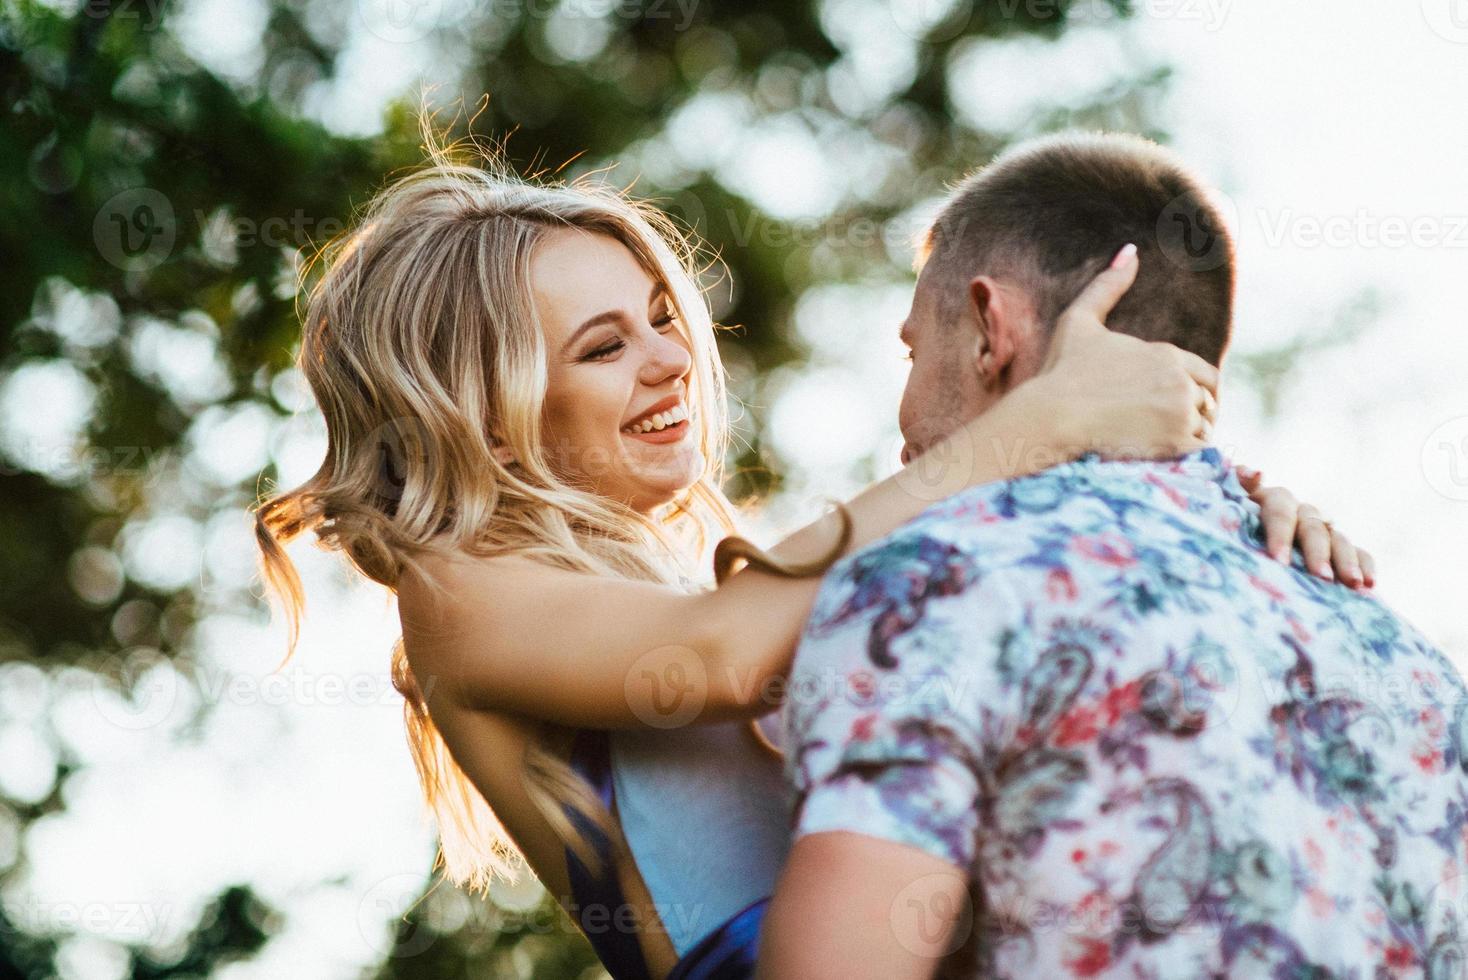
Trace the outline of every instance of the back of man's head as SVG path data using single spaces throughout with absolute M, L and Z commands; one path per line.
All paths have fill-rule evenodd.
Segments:
M 1172 153 L 1143 138 L 1123 135 L 1070 133 L 1036 139 L 1016 146 L 961 183 L 927 234 L 925 274 L 940 292 L 939 309 L 949 316 L 966 301 L 968 281 L 979 274 L 1016 281 L 1030 294 L 1041 328 L 1051 331 L 1059 314 L 1126 242 L 1138 245 L 1140 264 L 1137 280 L 1106 321 L 1110 328 L 1149 340 L 1168 341 L 1219 365 L 1230 338 L 1234 287 L 1234 245 L 1226 224 L 1206 188 Z

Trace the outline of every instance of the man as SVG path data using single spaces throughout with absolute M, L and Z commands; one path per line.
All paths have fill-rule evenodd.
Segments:
M 1213 447 L 1171 462 L 1081 460 L 955 496 L 829 571 L 799 649 L 785 704 L 787 774 L 796 792 L 795 843 L 769 912 L 761 948 L 762 977 L 969 977 L 1462 976 L 1468 932 L 1468 734 L 1463 681 L 1447 659 L 1372 596 L 1269 559 L 1258 541 L 1259 513 L 1218 451 Z M 1203 187 L 1169 154 L 1143 139 L 1068 135 L 1022 146 L 963 183 L 933 226 L 904 336 L 914 361 L 899 420 L 911 451 L 994 403 L 1041 368 L 1057 313 L 1126 241 L 1141 246 L 1136 282 L 1107 320 L 1113 329 L 1175 343 L 1219 364 L 1229 341 L 1233 292 L 1232 241 Z

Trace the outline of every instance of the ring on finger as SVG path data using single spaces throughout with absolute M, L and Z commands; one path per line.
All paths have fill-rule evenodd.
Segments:
M 1315 521 L 1323 525 L 1326 529 L 1328 533 L 1334 533 L 1334 523 L 1316 511 L 1308 514 L 1302 514 L 1298 517 L 1298 521 L 1302 523 L 1306 521 Z

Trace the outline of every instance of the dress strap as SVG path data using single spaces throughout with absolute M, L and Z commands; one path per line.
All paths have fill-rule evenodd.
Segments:
M 754 976 L 759 946 L 760 931 L 770 898 L 764 897 L 753 902 L 697 943 L 676 965 L 666 980 L 749 980 Z
M 566 849 L 567 870 L 578 923 L 604 967 L 614 980 L 651 980 L 636 932 L 616 928 L 615 923 L 622 920 L 621 910 L 629 904 L 617 879 L 613 848 L 605 833 L 583 815 L 567 806 L 566 814 L 597 856 L 603 873 L 595 876 L 570 848 Z M 603 806 L 611 813 L 614 800 L 609 736 L 606 731 L 580 730 L 575 737 L 570 758 L 571 767 L 592 786 Z

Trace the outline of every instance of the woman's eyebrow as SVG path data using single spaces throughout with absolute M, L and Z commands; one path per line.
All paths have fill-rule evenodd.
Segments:
M 573 345 L 580 336 L 588 330 L 605 323 L 616 322 L 622 314 L 620 310 L 608 310 L 597 314 L 589 318 L 577 327 L 563 344 L 561 350 L 564 351 Z M 648 301 L 649 307 L 663 294 L 667 292 L 665 286 L 659 282 L 655 282 L 650 292 Z
M 573 345 L 582 334 L 595 327 L 607 323 L 614 323 L 622 316 L 621 311 L 609 310 L 592 316 L 576 328 L 563 344 L 561 350 L 565 351 Z

